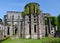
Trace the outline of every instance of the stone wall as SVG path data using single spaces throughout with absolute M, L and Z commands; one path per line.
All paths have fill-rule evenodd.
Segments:
M 25 17 L 24 23 L 24 25 L 23 28 L 24 26 L 25 38 L 41 38 L 45 36 L 45 30 L 44 25 L 43 18 L 42 14 L 39 15 L 35 14 L 31 14 L 29 15 L 25 15 L 25 16 L 24 19 Z M 34 28 L 35 30 L 34 26 L 35 24 L 36 26 L 36 32 L 33 31 L 35 31 Z M 28 17 L 31 16 L 31 18 Z M 31 19 L 31 21 L 28 20 Z M 31 27 L 28 26 L 31 25 Z M 29 32 L 30 30 L 30 34 Z M 35 17 L 34 18 L 34 16 L 35 16 Z M 34 19 L 35 19 L 35 20 L 34 21 Z

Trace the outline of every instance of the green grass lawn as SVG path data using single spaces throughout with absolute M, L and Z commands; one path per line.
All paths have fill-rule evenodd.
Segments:
M 48 37 L 44 37 L 46 38 L 38 39 L 21 39 L 23 38 L 16 39 L 12 39 L 8 38 L 8 39 L 2 42 L 3 43 L 60 43 L 60 38 Z

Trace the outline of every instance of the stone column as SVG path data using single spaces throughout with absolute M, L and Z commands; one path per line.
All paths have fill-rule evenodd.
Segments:
M 4 32 L 3 33 L 3 37 L 5 34 L 5 22 L 3 22 L 3 28 Z
M 13 16 L 11 16 L 11 37 L 14 33 L 13 28 Z
M 34 18 L 32 13 L 31 15 L 31 37 L 33 40 L 34 36 L 34 22 L 33 24 Z
M 49 28 L 48 29 L 50 30 L 49 35 L 50 37 L 51 33 L 51 22 L 50 17 L 47 18 L 49 19 L 48 22 L 49 23 L 48 26 Z
M 45 37 L 45 21 L 42 13 L 42 11 L 40 16 L 41 18 L 40 22 L 41 21 L 42 33 L 42 37 Z
M 31 38 L 33 39 L 37 39 L 37 28 L 38 30 L 37 25 L 37 21 L 36 22 L 37 19 L 37 16 L 34 17 L 35 14 L 31 14 Z M 36 24 L 36 31 L 35 33 L 35 28 L 34 27 Z M 35 21 L 34 19 L 35 19 L 36 19 Z M 36 13 L 36 15 L 37 15 L 37 14 Z
M 24 24 L 25 28 L 24 31 L 25 29 L 25 38 L 30 38 L 29 31 L 29 26 L 28 21 L 28 17 L 29 16 L 25 15 L 25 26 Z
M 17 19 L 18 23 L 18 29 L 17 34 L 18 32 L 18 37 L 22 37 L 20 36 L 21 34 L 21 30 L 20 26 L 21 28 L 20 16 L 18 16 L 18 21 Z
M 42 31 L 41 22 L 41 18 L 39 14 L 38 16 L 38 38 L 41 38 L 42 36 Z
M 41 38 L 45 36 L 45 29 L 43 19 L 42 13 L 38 15 L 38 28 L 39 26 L 38 31 L 38 35 L 39 33 L 38 38 Z
M 25 24 L 24 26 L 25 22 L 24 24 L 25 21 L 22 21 L 22 38 L 24 38 L 25 34 Z

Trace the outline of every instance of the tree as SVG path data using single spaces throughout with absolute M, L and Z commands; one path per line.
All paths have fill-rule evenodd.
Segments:
M 53 16 L 51 18 L 51 25 L 56 26 L 58 25 L 58 22 L 57 17 Z
M 58 18 L 58 30 L 60 30 L 60 13 L 57 18 Z

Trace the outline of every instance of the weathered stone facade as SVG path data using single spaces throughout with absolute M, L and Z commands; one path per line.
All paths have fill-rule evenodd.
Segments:
M 51 25 L 51 21 L 50 14 L 48 13 L 44 13 L 44 20 L 48 20 L 47 21 L 48 24 L 45 23 L 45 34 L 46 32 L 45 36 L 54 36 L 54 34 L 57 30 L 57 26 L 55 26 Z
M 42 12 L 39 12 L 38 8 L 39 9 L 40 6 L 39 6 L 39 4 L 36 3 L 30 3 L 30 4 L 28 4 L 25 6 L 25 9 L 27 7 L 27 12 L 28 12 L 27 15 L 25 11 L 25 15 L 22 16 L 22 13 L 21 12 L 15 12 L 15 11 L 8 11 L 7 14 L 4 16 L 4 20 L 6 20 L 4 21 L 4 26 L 6 25 L 7 26 L 7 29 L 5 30 L 5 33 L 8 33 L 8 34 L 5 34 L 7 36 L 9 35 L 9 36 L 15 36 L 16 35 L 17 37 L 22 37 L 22 38 L 33 38 L 33 39 L 41 38 L 46 36 L 50 36 L 51 35 L 51 36 L 54 36 L 54 33 L 55 33 L 56 29 L 55 27 L 51 26 L 51 19 L 49 18 L 49 15 L 46 14 L 43 14 Z M 30 7 L 32 8 L 33 7 L 34 8 L 34 12 L 31 11 Z M 45 20 L 48 20 L 48 24 L 47 25 L 45 24 Z M 30 5 L 32 5 L 32 7 Z M 38 6 L 36 7 L 36 6 Z M 33 5 L 32 4 L 33 4 Z M 36 5 L 35 5 L 36 4 Z M 34 6 L 35 6 L 35 7 Z M 30 13 L 31 12 L 31 13 Z M 29 13 L 29 14 L 28 13 Z M 5 28 L 5 27 L 4 27 Z M 7 30 L 7 31 L 6 31 Z
M 45 36 L 45 30 L 44 25 L 45 27 L 43 20 L 42 14 L 36 15 L 38 14 L 32 14 L 28 15 L 25 15 L 24 18 L 24 24 L 23 29 L 24 27 L 24 34 L 25 32 L 24 37 L 26 38 L 30 38 L 28 37 L 33 38 L 41 38 Z
M 12 36 L 12 35 L 16 35 L 24 38 L 41 38 L 45 36 L 45 25 L 44 24 L 43 16 L 42 13 L 41 14 L 30 14 L 30 15 L 25 15 L 25 16 L 23 16 L 23 18 L 21 17 L 21 13 L 9 12 L 7 13 L 7 22 L 9 24 L 10 28 L 9 31 L 10 31 L 10 35 Z M 19 18 L 16 18 L 16 15 L 19 14 L 17 17 Z M 13 17 L 13 15 L 15 16 Z M 9 17 L 11 17 L 10 19 Z M 15 14 L 14 14 L 15 13 Z M 11 15 L 11 16 L 10 15 Z M 20 16 L 19 15 L 20 15 Z M 15 18 L 14 17 L 15 17 Z M 16 30 L 17 29 L 17 30 Z M 16 32 L 17 32 L 17 33 Z
M 3 36 L 4 32 L 3 25 L 0 24 L 0 39 L 4 37 L 4 34 Z
M 10 36 L 14 35 L 15 34 L 19 35 L 20 37 L 19 33 L 20 35 L 20 29 L 21 25 L 20 27 L 21 21 L 20 20 L 22 19 L 21 14 L 20 12 L 13 12 L 9 11 L 8 13 L 7 11 L 7 23 L 10 27 Z

